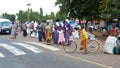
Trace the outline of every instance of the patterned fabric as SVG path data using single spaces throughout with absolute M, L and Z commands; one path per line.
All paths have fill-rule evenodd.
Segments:
M 45 35 L 47 44 L 51 44 L 52 38 L 52 29 L 50 25 L 47 25 L 45 28 Z

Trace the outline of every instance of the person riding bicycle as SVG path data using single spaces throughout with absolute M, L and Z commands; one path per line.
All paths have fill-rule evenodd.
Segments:
M 87 52 L 87 48 L 88 38 L 87 33 L 84 27 L 85 26 L 81 26 L 80 32 L 81 42 L 81 46 L 80 50 L 84 49 L 84 54 L 88 53 Z

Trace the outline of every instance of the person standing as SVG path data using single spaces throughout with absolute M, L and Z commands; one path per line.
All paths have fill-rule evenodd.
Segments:
M 84 49 L 84 54 L 88 53 L 87 52 L 87 49 L 88 37 L 85 29 L 84 26 L 81 26 L 80 32 L 81 40 L 81 46 L 80 50 Z
M 71 27 L 68 19 L 66 19 L 65 22 L 64 26 L 65 30 L 65 40 L 67 44 L 71 33 Z
M 16 37 L 16 32 L 17 34 L 16 30 L 16 26 L 14 22 L 12 24 L 11 36 L 12 34 L 12 39 L 15 39 Z
M 45 28 L 45 32 L 46 42 L 49 46 L 51 44 L 52 38 L 52 28 L 50 24 L 48 23 L 50 22 L 47 22 Z
M 35 38 L 37 38 L 37 28 L 38 24 L 36 20 L 34 23 L 34 26 Z
M 39 22 L 37 27 L 38 33 L 38 37 L 39 41 L 42 41 L 42 36 L 43 34 L 41 22 Z
M 42 24 L 42 30 L 43 34 L 42 37 L 44 40 L 45 41 L 46 40 L 45 35 L 45 29 L 46 23 L 45 25 L 46 21 L 42 21 L 41 26 Z
M 45 37 L 43 32 L 44 32 L 45 27 L 45 23 L 43 22 L 39 22 L 37 27 L 38 33 L 39 42 L 40 41 L 42 41 L 42 37 L 45 41 Z
M 54 32 L 53 37 L 54 43 L 57 44 L 58 42 L 58 35 L 59 23 L 58 25 L 59 19 L 58 20 L 57 18 L 55 23 L 53 23 L 53 34 Z
M 27 27 L 25 23 L 23 23 L 23 36 L 26 37 L 27 35 Z

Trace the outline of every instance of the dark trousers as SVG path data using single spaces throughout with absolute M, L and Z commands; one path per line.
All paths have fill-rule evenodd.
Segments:
M 39 41 L 42 41 L 43 31 L 38 31 L 38 37 Z
M 26 37 L 27 36 L 27 32 L 26 29 L 23 29 L 23 36 Z
M 43 36 L 44 42 L 46 40 L 45 36 L 45 32 L 43 32 Z
M 54 43 L 58 43 L 58 36 L 59 34 L 56 29 L 54 32 L 53 38 L 54 36 Z

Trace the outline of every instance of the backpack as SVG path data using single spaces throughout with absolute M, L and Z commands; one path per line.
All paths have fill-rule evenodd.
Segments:
M 113 50 L 113 54 L 120 54 L 120 48 L 118 47 L 114 47 Z

